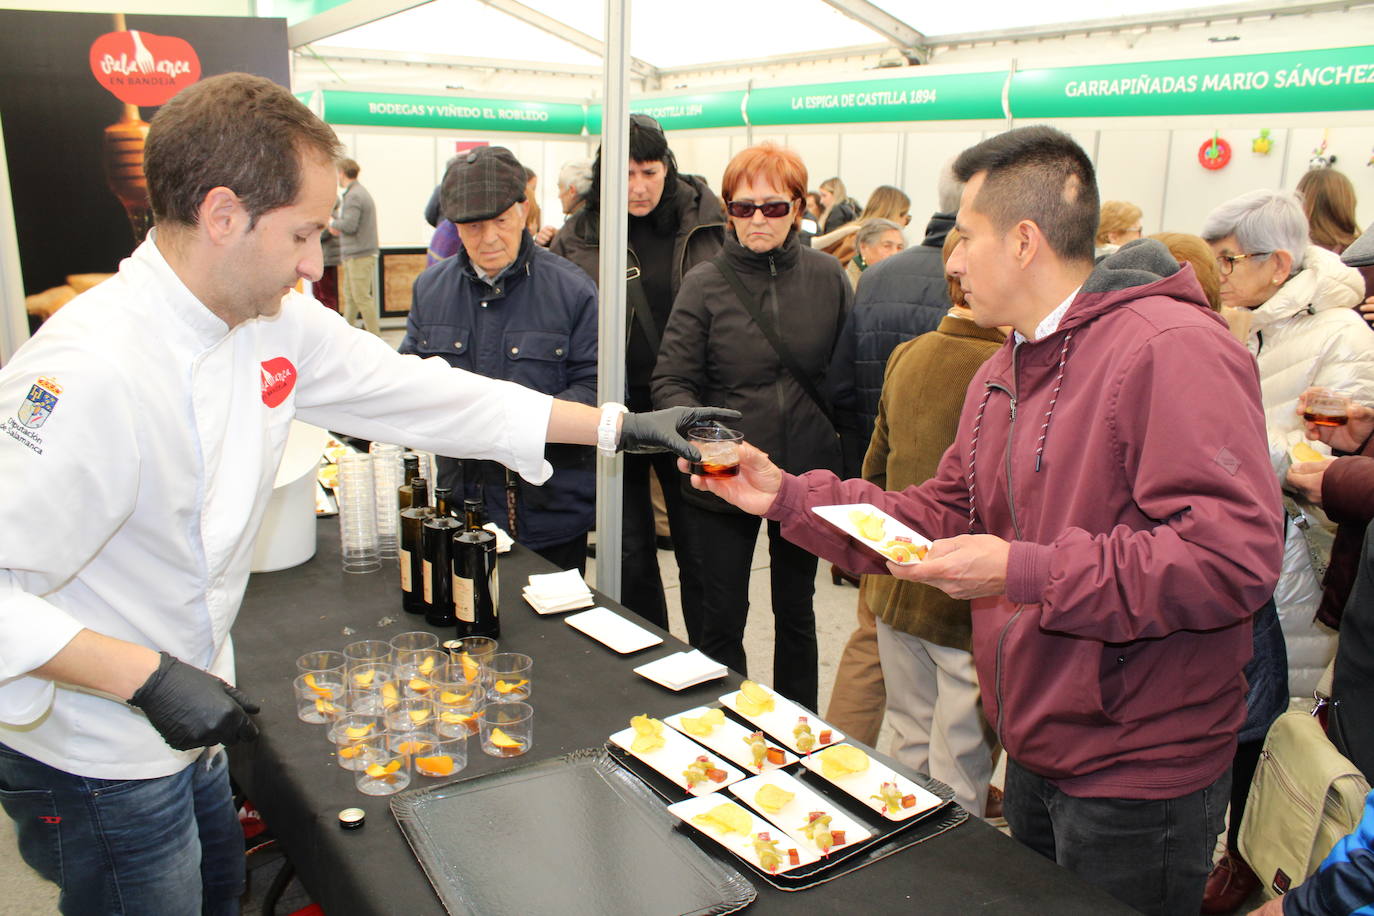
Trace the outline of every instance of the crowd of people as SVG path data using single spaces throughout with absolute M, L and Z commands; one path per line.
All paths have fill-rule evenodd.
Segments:
M 832 561 L 832 579 L 859 583 L 855 629 L 843 651 L 826 719 L 870 744 L 887 718 L 896 758 L 947 783 L 974 814 L 1004 812 L 1014 835 L 1146 912 L 1232 912 L 1259 883 L 1237 850 L 1236 833 L 1266 731 L 1292 697 L 1308 694 L 1331 659 L 1369 513 L 1330 516 L 1345 523 L 1329 562 L 1314 528 L 1334 528 L 1321 509 L 1337 493 L 1357 493 L 1362 466 L 1294 459 L 1291 446 L 1323 435 L 1298 410 L 1313 389 L 1340 389 L 1353 405 L 1374 404 L 1374 333 L 1362 318 L 1367 279 L 1339 258 L 1360 236 L 1349 179 L 1327 168 L 1308 173 L 1294 191 L 1260 189 L 1218 204 L 1201 225 L 1145 236 L 1141 207 L 1099 197 L 1092 164 L 1072 140 L 1049 129 L 1012 130 L 934 169 L 938 206 L 918 244 L 907 247 L 910 197 L 882 184 L 861 208 L 837 177 L 810 188 L 806 163 L 793 151 L 766 142 L 737 153 L 717 186 L 680 168 L 659 125 L 638 114 L 630 122 L 627 404 L 632 408 L 716 405 L 736 409 L 749 457 L 735 482 L 687 480 L 668 456 L 626 457 L 622 603 L 661 626 L 667 617 L 655 551 L 649 480 L 655 474 L 664 494 L 689 642 L 742 672 L 752 550 L 764 515 L 775 640 L 772 686 L 813 709 L 818 697 L 814 594 L 818 557 Z M 525 256 L 543 242 L 598 283 L 599 155 L 582 192 L 560 180 L 560 197 L 576 211 L 558 232 L 513 230 L 505 259 L 484 268 L 467 234 L 476 218 L 447 200 L 466 166 L 455 162 L 444 179 L 444 216 L 456 224 L 464 247 L 420 279 L 403 351 L 443 355 L 453 364 L 595 404 L 597 392 L 569 390 L 576 365 L 594 375 L 595 327 L 584 328 L 586 287 L 547 294 L 519 334 L 483 309 L 556 268 Z M 809 505 L 874 502 L 939 541 L 918 574 L 885 567 L 801 510 Z M 539 512 L 539 488 L 504 488 L 494 466 L 485 492 L 516 527 Z M 1135 840 L 1128 824 L 1170 823 L 1177 847 Z M 584 506 L 581 535 L 591 526 L 591 472 L 582 496 L 549 499 L 565 517 Z M 458 297 L 434 284 L 463 271 L 474 291 Z M 532 527 L 518 539 L 570 566 Z M 1007 753 L 1006 797 L 990 785 L 995 760 Z M 1225 853 L 1213 868 L 1213 849 L 1229 805 Z M 1334 443 L 1336 456 L 1369 448 L 1364 438 Z M 548 349 L 541 356 L 525 332 L 538 329 Z M 489 149 L 468 155 L 473 163 L 508 154 Z M 502 205 L 520 206 L 514 176 Z
M 626 390 L 596 391 L 602 159 L 567 163 L 556 176 L 565 222 L 554 231 L 535 205 L 536 175 L 500 145 L 455 155 L 426 210 L 435 232 L 398 353 L 344 319 L 374 328 L 375 207 L 329 127 L 271 82 L 233 73 L 200 81 L 157 112 L 145 160 L 157 227 L 111 282 L 70 304 L 0 371 L 0 390 L 35 436 L 0 436 L 0 524 L 31 533 L 0 555 L 0 802 L 16 823 L 25 860 L 62 886 L 64 912 L 108 911 L 117 897 L 160 913 L 167 899 L 225 913 L 242 882 L 220 745 L 252 738 L 254 705 L 235 689 L 228 632 L 248 575 L 248 557 L 291 417 L 440 453 L 440 483 L 481 501 L 514 538 L 564 568 L 585 569 L 594 503 L 594 453 L 625 452 L 621 603 L 661 627 L 668 619 L 655 524 L 655 481 L 669 522 L 689 643 L 742 673 L 753 545 L 765 532 L 775 641 L 772 687 L 813 710 L 819 694 L 814 598 L 819 560 L 861 587 L 826 719 L 870 745 L 887 717 L 896 759 L 945 783 L 974 815 L 999 807 L 1014 837 L 1144 913 L 1231 912 L 1258 884 L 1234 841 L 1265 732 L 1293 696 L 1308 693 L 1337 650 L 1342 622 L 1361 633 L 1373 569 L 1364 533 L 1374 515 L 1374 332 L 1369 326 L 1374 237 L 1360 235 L 1349 180 L 1327 168 L 1308 173 L 1294 191 L 1259 189 L 1218 203 L 1201 225 L 1145 237 L 1141 208 L 1100 198 L 1093 162 L 1071 137 L 1047 126 L 1010 129 L 931 167 L 939 207 L 908 247 L 909 195 L 883 184 L 861 208 L 836 176 L 816 185 L 797 152 L 765 142 L 736 153 L 716 185 L 680 166 L 659 123 L 638 113 L 629 122 Z M 935 541 L 919 564 L 887 564 L 809 509 L 870 502 Z M 1351 837 L 1282 912 L 1322 914 L 1331 895 L 1359 898 L 1371 885 L 1367 828 Z M 116 478 L 85 486 L 79 524 L 35 527 L 52 479 L 76 479 L 95 442 L 129 457 Z M 722 421 L 744 435 L 737 477 L 689 476 L 688 427 Z M 288 288 L 325 275 L 321 241 L 336 241 L 342 318 Z M 140 822 L 114 838 L 106 822 L 140 811 L 180 811 L 176 832 Z M 1367 740 L 1354 687 L 1341 739 L 1359 750 Z M 1317 397 L 1344 399 L 1345 424 L 1315 423 Z M 145 326 L 168 328 L 162 362 L 149 361 Z M 154 875 L 117 865 L 161 858 L 177 864 Z M 141 790 L 103 801 L 110 781 L 133 779 Z M 990 790 L 996 757 L 1006 756 L 1005 795 Z M 75 870 L 53 857 L 91 846 Z

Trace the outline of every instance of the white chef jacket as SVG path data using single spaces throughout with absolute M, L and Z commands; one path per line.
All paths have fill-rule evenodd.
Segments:
M 150 236 L 109 280 L 65 305 L 0 370 L 0 742 L 61 770 L 98 778 L 151 778 L 178 772 L 199 753 L 173 751 L 139 711 L 110 696 L 25 675 L 61 650 L 83 628 L 166 652 L 233 682 L 233 655 L 229 635 L 248 579 L 251 554 L 293 417 L 341 432 L 453 456 L 496 460 L 538 484 L 552 473 L 543 456 L 551 398 L 520 386 L 453 369 L 441 359 L 401 356 L 372 334 L 357 330 L 307 296 L 290 293 L 276 317 L 250 320 L 230 329 L 192 294 L 167 264 Z

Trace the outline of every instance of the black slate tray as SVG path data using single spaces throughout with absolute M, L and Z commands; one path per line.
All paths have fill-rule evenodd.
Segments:
M 738 911 L 756 899 L 756 889 L 735 870 L 704 853 L 691 839 L 674 829 L 678 821 L 646 786 L 616 763 L 604 749 L 588 749 L 543 762 L 395 795 L 390 805 L 402 831 L 449 914 L 531 913 L 590 914 L 696 914 L 712 916 Z

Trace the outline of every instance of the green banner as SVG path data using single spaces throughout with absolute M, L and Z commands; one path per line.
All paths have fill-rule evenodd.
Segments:
M 324 90 L 324 121 L 336 125 L 376 126 L 566 134 L 581 135 L 585 118 L 583 105 L 563 102 L 545 102 Z
M 630 100 L 629 110 L 633 113 L 643 113 L 655 118 L 667 130 L 716 128 L 745 126 L 742 108 L 745 91 L 735 91 Z M 588 107 L 587 128 L 590 134 L 599 134 L 602 129 L 602 105 L 595 104 Z
M 1001 101 L 1006 72 L 936 75 L 855 82 L 805 85 L 755 89 L 750 93 L 747 110 L 752 125 L 772 125 L 946 120 L 999 119 L 1004 117 Z
M 1309 51 L 1018 71 L 1013 75 L 1009 101 L 1015 118 L 1119 117 L 1360 110 L 1374 108 L 1374 45 Z

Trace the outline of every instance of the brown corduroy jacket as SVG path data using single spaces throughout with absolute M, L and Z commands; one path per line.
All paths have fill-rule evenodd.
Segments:
M 1001 346 L 1005 338 L 1000 330 L 982 328 L 970 320 L 946 314 L 936 330 L 904 342 L 893 351 L 887 363 L 876 425 L 863 465 L 862 477 L 893 492 L 934 477 L 940 458 L 955 438 L 968 384 L 982 364 Z M 863 586 L 870 610 L 890 627 L 939 645 L 968 651 L 971 643 L 970 602 L 951 598 L 934 587 L 885 575 L 864 575 Z

